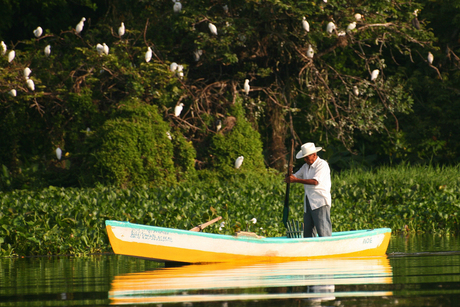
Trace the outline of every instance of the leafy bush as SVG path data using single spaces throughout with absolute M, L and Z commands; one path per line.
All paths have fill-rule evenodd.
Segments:
M 213 136 L 210 151 L 211 159 L 211 163 L 214 169 L 227 173 L 233 173 L 235 160 L 240 156 L 244 156 L 244 160 L 241 169 L 247 169 L 260 170 L 265 169 L 264 162 L 264 158 L 262 154 L 263 147 L 260 139 L 260 135 L 251 125 L 246 119 L 243 107 L 241 103 L 237 102 L 232 107 L 229 112 L 229 117 L 235 117 L 234 127 L 224 126 L 221 133 L 218 133 Z
M 90 185 L 99 182 L 104 184 L 122 187 L 168 185 L 176 182 L 176 171 L 182 173 L 193 169 L 194 157 L 193 147 L 178 133 L 174 137 L 174 143 L 168 138 L 169 128 L 158 113 L 157 107 L 138 103 L 134 100 L 122 106 L 116 113 L 113 119 L 108 120 L 88 140 L 91 158 L 87 160 L 84 170 L 93 169 L 91 173 L 96 175 L 89 178 L 86 171 L 82 173 L 82 181 Z M 174 152 L 187 156 L 187 159 L 175 159 Z

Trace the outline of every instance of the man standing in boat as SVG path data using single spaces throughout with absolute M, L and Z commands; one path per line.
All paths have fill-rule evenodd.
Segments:
M 332 232 L 332 227 L 330 219 L 331 197 L 330 191 L 331 187 L 330 169 L 328 163 L 317 155 L 318 151 L 322 150 L 322 147 L 315 147 L 315 144 L 310 142 L 302 145 L 300 150 L 295 157 L 298 159 L 304 159 L 305 163 L 296 173 L 290 176 L 286 176 L 285 182 L 304 184 L 305 195 L 304 200 L 304 237 L 315 237 L 316 233 L 321 237 L 331 236 Z

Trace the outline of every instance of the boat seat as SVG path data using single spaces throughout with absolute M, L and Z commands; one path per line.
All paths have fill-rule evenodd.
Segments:
M 286 237 L 289 238 L 303 238 L 304 228 L 304 223 L 297 221 L 289 220 L 286 225 L 287 230 Z
M 253 232 L 240 231 L 235 233 L 236 237 L 250 237 L 259 239 L 264 238 L 265 238 L 264 236 L 260 236 Z

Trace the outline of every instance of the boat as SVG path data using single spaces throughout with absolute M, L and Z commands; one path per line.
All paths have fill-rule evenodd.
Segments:
M 204 263 L 235 262 L 269 262 L 296 261 L 325 258 L 382 256 L 386 254 L 391 234 L 391 229 L 384 228 L 335 232 L 329 237 L 296 238 L 280 237 L 263 237 L 251 232 L 239 232 L 234 235 L 217 234 L 144 225 L 120 221 L 106 220 L 106 227 L 111 246 L 115 254 L 137 257 L 163 262 Z
M 318 259 L 305 261 L 258 263 L 241 263 L 231 262 L 227 263 L 195 264 L 176 267 L 165 267 L 147 271 L 123 274 L 115 276 L 111 283 L 109 294 L 110 304 L 118 306 L 123 305 L 178 303 L 247 301 L 290 299 L 297 299 L 312 301 L 324 301 L 354 297 L 388 297 L 393 295 L 388 286 L 393 283 L 393 274 L 387 255 L 376 257 L 340 258 Z M 292 291 L 285 291 L 288 287 Z

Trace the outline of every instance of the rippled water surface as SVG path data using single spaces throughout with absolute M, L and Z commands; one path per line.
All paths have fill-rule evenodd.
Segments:
M 14 259 L 0 258 L 0 306 L 205 306 L 408 306 L 460 306 L 460 241 L 458 237 L 443 237 L 432 235 L 412 235 L 408 236 L 392 236 L 387 257 L 320 260 L 295 262 L 234 265 L 223 264 L 193 265 L 178 267 L 166 267 L 159 263 L 115 255 L 102 255 L 83 258 L 61 257 L 47 257 Z

